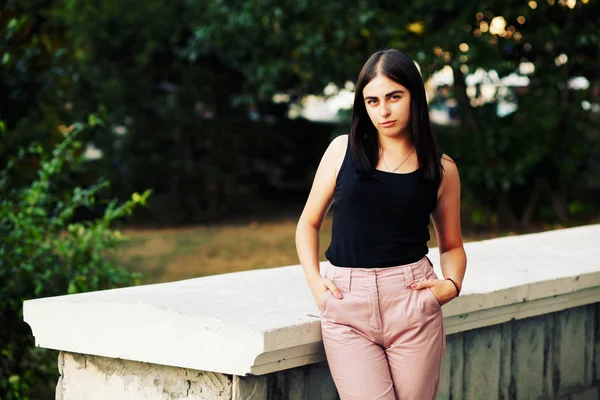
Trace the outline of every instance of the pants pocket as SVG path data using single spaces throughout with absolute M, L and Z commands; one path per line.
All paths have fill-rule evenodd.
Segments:
M 330 290 L 327 290 L 326 292 L 321 295 L 321 314 L 322 316 L 325 311 L 327 300 L 332 294 Z
M 438 277 L 434 270 L 432 264 L 431 266 L 430 262 L 428 258 L 421 266 L 421 271 L 425 279 L 425 280 L 429 280 L 438 279 Z M 431 289 L 428 287 L 422 290 L 426 292 L 426 296 L 429 300 L 433 306 L 436 311 L 441 310 L 441 305 L 439 301 Z
M 432 290 L 428 287 L 423 290 L 427 292 L 427 296 L 430 297 L 434 304 L 437 309 L 441 309 L 441 305 L 437 298 L 435 296 Z

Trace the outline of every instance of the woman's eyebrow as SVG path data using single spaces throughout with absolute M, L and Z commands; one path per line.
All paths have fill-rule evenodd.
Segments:
M 404 94 L 404 91 L 402 90 L 396 90 L 386 94 L 385 97 L 389 97 L 396 94 Z M 366 99 L 365 100 L 373 99 L 377 99 L 377 97 L 373 96 L 368 96 L 364 98 Z

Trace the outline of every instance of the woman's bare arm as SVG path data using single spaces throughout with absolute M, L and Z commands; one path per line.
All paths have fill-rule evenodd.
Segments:
M 460 288 L 462 288 L 462 282 L 465 274 L 467 261 L 462 238 L 460 218 L 460 181 L 457 167 L 453 160 L 445 154 L 442 158 L 442 163 L 444 170 L 443 179 L 438 194 L 439 195 L 436 209 L 432 212 L 432 217 L 436 233 L 440 255 L 440 259 L 442 270 L 444 277 L 453 279 Z
M 321 279 L 319 265 L 319 231 L 327 212 L 332 204 L 337 175 L 345 154 L 348 139 L 348 135 L 342 135 L 333 140 L 325 152 L 318 167 L 310 193 L 297 225 L 296 234 L 296 245 L 298 256 L 308 283 L 319 307 L 320 305 L 320 295 L 324 293 L 323 287 L 328 287 L 336 295 L 341 292 Z M 323 283 L 320 287 L 318 282 Z

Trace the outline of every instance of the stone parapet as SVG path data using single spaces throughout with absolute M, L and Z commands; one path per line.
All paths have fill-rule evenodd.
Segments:
M 258 394 L 268 374 L 271 381 L 281 371 L 294 369 L 298 371 L 325 364 L 321 340 L 319 315 L 300 267 L 292 266 L 219 275 L 175 282 L 32 300 L 24 302 L 24 319 L 32 328 L 37 346 L 60 350 L 70 366 L 90 359 L 92 367 L 71 370 L 81 374 L 99 375 L 103 368 L 114 369 L 115 380 L 119 370 L 129 370 L 127 383 L 150 387 L 149 380 L 172 384 L 172 390 L 183 393 L 189 380 L 189 394 L 196 382 L 212 382 L 231 396 L 247 387 Z M 569 229 L 467 243 L 468 268 L 461 296 L 443 307 L 449 342 L 458 337 L 467 337 L 476 346 L 491 348 L 506 339 L 506 332 L 494 340 L 478 335 L 519 320 L 532 321 L 543 325 L 539 318 L 569 310 L 583 310 L 600 300 L 600 224 Z M 566 324 L 560 332 L 581 337 L 580 325 L 595 324 L 596 318 L 586 313 L 581 321 Z M 430 256 L 438 275 L 442 276 L 437 249 L 431 249 Z M 75 383 L 63 374 L 60 386 L 67 390 Z M 164 367 L 173 367 L 159 377 L 149 378 Z M 462 361 L 467 365 L 481 355 L 473 354 Z M 532 337 L 537 337 L 539 327 L 527 330 Z M 456 376 L 445 366 L 446 379 Z M 138 363 L 122 367 L 125 360 Z M 239 382 L 254 382 L 249 386 L 242 386 Z M 505 361 L 499 369 L 508 368 Z M 262 381 L 255 375 L 266 375 Z M 447 354 L 454 354 L 451 345 Z

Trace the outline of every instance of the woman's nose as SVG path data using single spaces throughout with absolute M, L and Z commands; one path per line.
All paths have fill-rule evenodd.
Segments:
M 389 116 L 390 112 L 390 108 L 388 104 L 386 102 L 382 102 L 380 107 L 379 112 L 382 117 L 386 117 Z

